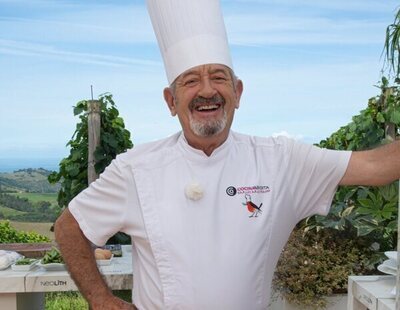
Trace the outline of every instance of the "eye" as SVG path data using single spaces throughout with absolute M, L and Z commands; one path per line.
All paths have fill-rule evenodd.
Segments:
M 211 79 L 217 82 L 223 82 L 227 80 L 228 79 L 224 76 L 216 76 Z
M 191 86 L 195 85 L 198 81 L 197 79 L 193 78 L 189 79 L 188 79 L 184 81 L 183 85 L 186 86 Z

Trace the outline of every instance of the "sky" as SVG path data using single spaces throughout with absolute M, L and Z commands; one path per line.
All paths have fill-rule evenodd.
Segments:
M 135 145 L 151 141 L 171 135 L 180 129 L 178 120 L 170 115 L 162 96 L 162 90 L 168 84 L 144 0 L 119 0 L 115 1 L 93 0 L 0 0 L 0 159 L 51 158 L 62 158 L 68 155 L 66 144 L 73 134 L 78 119 L 73 116 L 73 107 L 79 100 L 90 99 L 92 84 L 95 97 L 106 92 L 112 93 L 117 106 Z M 376 86 L 381 77 L 383 64 L 382 53 L 386 28 L 393 20 L 399 5 L 397 0 L 221 0 L 222 8 L 236 74 L 243 80 L 244 90 L 240 107 L 235 116 L 233 130 L 253 135 L 263 136 L 285 134 L 308 143 L 317 143 L 351 121 L 351 117 L 367 106 L 368 99 L 380 93 Z

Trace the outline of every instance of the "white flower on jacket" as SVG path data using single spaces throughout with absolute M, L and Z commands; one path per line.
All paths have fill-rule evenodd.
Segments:
M 185 191 L 186 197 L 190 199 L 195 201 L 201 199 L 203 196 L 204 192 L 201 186 L 198 182 L 192 182 L 185 187 Z

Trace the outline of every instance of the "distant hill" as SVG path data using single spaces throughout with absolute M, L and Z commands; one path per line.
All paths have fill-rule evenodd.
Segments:
M 0 173 L 0 192 L 22 192 L 45 193 L 54 193 L 58 192 L 60 188 L 60 184 L 53 185 L 49 184 L 47 178 L 51 171 L 41 168 L 36 169 L 23 169 L 15 171 L 11 173 Z

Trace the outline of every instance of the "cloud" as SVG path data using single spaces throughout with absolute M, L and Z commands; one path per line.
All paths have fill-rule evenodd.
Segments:
M 98 42 L 105 43 L 120 43 L 124 44 L 141 43 L 147 44 L 151 43 L 155 43 L 155 39 L 149 18 L 144 6 L 132 5 L 118 6 L 93 4 L 93 5 L 73 7 L 73 9 L 63 9 L 63 7 L 58 7 L 34 13 L 28 15 L 23 11 L 16 10 L 13 14 L 1 14 L 0 23 L 0 37 L 7 39 L 16 39 L 24 41 L 49 42 L 66 43 L 71 43 L 80 42 L 85 44 Z
M 279 15 L 268 13 L 250 13 L 244 13 L 228 15 L 226 18 L 227 29 L 230 41 L 233 44 L 249 46 L 278 45 L 305 45 L 328 44 L 344 44 L 348 45 L 367 44 L 382 44 L 385 29 L 387 25 L 385 22 L 372 21 L 368 20 L 341 20 L 340 23 L 334 18 L 314 16 L 305 16 L 282 13 Z
M 293 139 L 298 140 L 303 140 L 304 136 L 300 134 L 293 134 L 295 135 L 290 134 L 286 131 L 279 131 L 281 132 L 273 133 L 272 136 L 275 137 L 282 136 Z
M 160 62 L 144 59 L 129 57 L 124 57 L 91 53 L 87 53 L 66 51 L 50 45 L 8 40 L 4 40 L 0 39 L 0 54 L 4 54 L 22 56 L 31 56 L 56 59 L 71 62 L 109 66 L 154 66 L 161 67 L 162 65 Z

